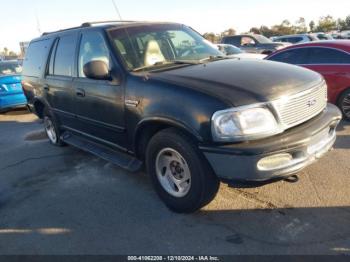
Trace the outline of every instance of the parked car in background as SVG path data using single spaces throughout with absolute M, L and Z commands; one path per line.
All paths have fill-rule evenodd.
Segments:
M 23 78 L 23 87 L 31 108 L 44 122 L 45 130 L 51 143 L 58 146 L 66 143 L 87 151 L 116 164 L 130 171 L 138 171 L 145 165 L 158 195 L 171 210 L 183 213 L 194 212 L 212 201 L 219 189 L 220 181 L 228 183 L 235 181 L 264 181 L 291 176 L 317 160 L 331 149 L 336 139 L 336 129 L 341 117 L 340 111 L 334 106 L 326 103 L 327 89 L 323 78 L 317 73 L 290 65 L 254 59 L 231 59 L 226 57 L 199 34 L 186 25 L 171 23 L 128 22 L 119 21 L 112 23 L 86 23 L 79 27 L 46 34 L 30 43 L 24 63 Z
M 249 53 L 256 53 L 263 54 L 267 55 L 272 53 L 275 51 L 283 48 L 290 45 L 291 44 L 285 43 L 277 43 L 273 42 L 269 39 L 264 36 L 255 34 L 249 35 L 243 35 L 227 36 L 222 39 L 221 43 L 224 44 L 228 44 L 233 45 Z
M 350 30 L 346 31 L 342 31 L 340 35 L 341 35 L 342 39 L 350 39 Z
M 21 83 L 21 77 L 22 67 L 18 61 L 1 61 L 0 64 L 0 111 L 4 111 L 15 107 L 22 106 L 26 105 L 27 103 L 26 97 L 24 96 Z
M 268 60 L 288 63 L 302 66 L 322 74 L 326 80 L 328 85 L 328 93 L 330 102 L 337 105 L 343 113 L 344 117 L 350 120 L 350 41 L 346 40 L 339 40 L 335 41 L 326 41 L 302 44 L 290 47 L 275 53 L 266 58 Z
M 322 40 L 334 40 L 334 39 L 330 34 L 322 33 L 324 32 L 319 32 L 317 33 L 316 33 L 311 34 L 317 38 L 317 39 Z
M 281 42 L 294 44 L 310 42 L 319 40 L 316 36 L 309 34 L 298 34 L 296 35 L 288 35 L 284 36 L 274 37 L 274 42 Z
M 242 58 L 258 59 L 262 59 L 266 58 L 267 55 L 251 53 L 248 53 L 232 45 L 226 44 L 218 44 L 217 46 L 220 51 L 222 52 L 226 55 L 231 57 Z

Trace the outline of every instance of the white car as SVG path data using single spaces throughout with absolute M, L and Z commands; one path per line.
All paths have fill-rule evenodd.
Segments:
M 295 35 L 288 35 L 284 36 L 274 37 L 274 42 L 284 42 L 294 44 L 306 43 L 309 42 L 316 41 L 320 40 L 314 35 L 310 34 L 297 34 Z
M 259 59 L 263 59 L 267 57 L 267 55 L 252 53 L 248 53 L 235 46 L 228 44 L 217 44 L 218 49 L 227 56 L 239 58 Z

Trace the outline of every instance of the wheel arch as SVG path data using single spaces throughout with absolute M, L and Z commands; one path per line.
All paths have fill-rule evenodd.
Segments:
M 155 117 L 153 118 L 148 118 L 141 121 L 137 126 L 134 135 L 133 144 L 133 148 L 136 156 L 142 159 L 144 158 L 145 153 L 148 143 L 153 136 L 162 130 L 170 128 L 174 128 L 177 129 L 185 134 L 195 141 L 199 142 L 203 142 L 203 137 L 195 130 L 183 123 L 169 118 Z

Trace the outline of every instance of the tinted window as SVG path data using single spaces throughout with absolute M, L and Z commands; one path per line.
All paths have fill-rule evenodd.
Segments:
M 296 49 L 292 50 L 287 50 L 279 53 L 269 58 L 269 60 L 280 62 L 282 62 L 292 64 L 301 64 L 305 63 L 305 58 L 307 54 L 307 50 L 305 49 Z
M 338 50 L 326 48 L 310 48 L 309 53 L 308 64 L 350 64 L 350 55 Z
M 240 37 L 226 37 L 223 39 L 223 43 L 228 44 L 234 45 L 237 46 L 242 46 L 240 45 L 241 39 Z
M 26 53 L 26 57 L 24 61 L 23 75 L 35 77 L 40 77 L 42 73 L 42 70 L 45 69 L 47 60 L 48 53 L 51 46 L 52 40 L 49 39 L 33 42 L 30 44 Z
M 54 75 L 65 76 L 72 76 L 73 72 L 74 57 L 75 55 L 76 37 L 73 35 L 68 35 L 66 36 L 60 37 L 57 48 L 55 57 L 54 68 Z
M 297 43 L 303 40 L 303 38 L 301 37 L 293 37 L 289 38 L 287 42 L 292 43 Z
M 88 32 L 83 34 L 80 46 L 79 57 L 78 67 L 79 77 L 85 77 L 83 70 L 84 65 L 91 61 L 97 61 L 97 60 L 105 62 L 109 68 L 110 64 L 110 57 L 108 48 L 105 41 L 103 37 L 100 33 L 96 32 Z
M 17 62 L 0 62 L 0 76 L 9 75 L 16 75 L 21 74 L 22 70 L 22 66 Z

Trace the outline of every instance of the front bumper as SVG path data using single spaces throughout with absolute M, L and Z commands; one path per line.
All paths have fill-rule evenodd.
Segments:
M 209 162 L 217 176 L 224 181 L 261 182 L 289 176 L 297 173 L 320 158 L 332 148 L 336 140 L 336 128 L 341 119 L 341 113 L 338 108 L 328 103 L 327 109 L 316 117 L 299 126 L 286 131 L 282 134 L 261 140 L 235 144 L 212 146 L 201 146 L 200 148 Z M 263 159 L 282 154 L 289 154 L 292 158 L 282 165 L 266 169 L 260 167 L 259 162 Z

